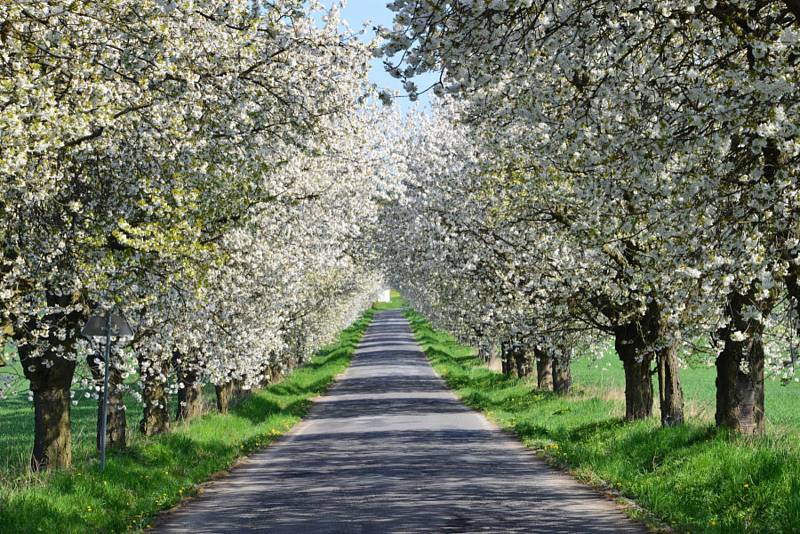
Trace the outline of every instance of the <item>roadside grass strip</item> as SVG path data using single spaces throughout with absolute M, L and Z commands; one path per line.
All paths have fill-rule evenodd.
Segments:
M 434 330 L 426 320 L 414 311 L 406 311 L 417 339 L 436 370 L 467 405 L 484 413 L 502 428 L 513 431 L 525 445 L 539 452 L 549 463 L 568 470 L 577 478 L 614 495 L 632 500 L 645 510 L 629 509 L 629 513 L 652 523 L 652 517 L 677 531 L 728 533 L 754 532 L 763 533 L 796 532 L 800 525 L 800 433 L 794 428 L 775 429 L 759 439 L 744 439 L 717 430 L 707 422 L 692 422 L 676 428 L 661 428 L 657 417 L 634 423 L 624 423 L 618 402 L 595 397 L 593 389 L 583 391 L 578 383 L 574 393 L 563 398 L 537 389 L 534 381 L 504 376 L 481 365 L 473 349 L 459 344 L 449 334 Z
M 307 413 L 312 399 L 326 390 L 336 376 L 347 368 L 357 345 L 372 318 L 373 310 L 369 310 L 355 323 L 342 333 L 337 343 L 320 351 L 309 362 L 292 373 L 282 381 L 259 391 L 254 391 L 227 414 L 208 414 L 177 427 L 170 433 L 139 441 L 123 453 L 110 453 L 105 473 L 99 473 L 96 460 L 76 465 L 74 469 L 38 475 L 38 479 L 0 486 L 0 533 L 38 532 L 52 533 L 119 532 L 144 529 L 157 512 L 173 507 L 183 499 L 196 493 L 198 484 L 210 479 L 214 474 L 229 468 L 240 458 L 266 446 L 293 427 Z

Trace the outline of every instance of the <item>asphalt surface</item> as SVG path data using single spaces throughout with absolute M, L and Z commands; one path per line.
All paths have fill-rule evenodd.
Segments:
M 432 369 L 412 336 L 407 322 L 399 312 L 379 312 L 357 350 L 350 367 L 325 396 L 318 400 L 307 418 L 288 435 L 234 469 L 230 475 L 209 485 L 202 495 L 158 521 L 155 532 L 189 533 L 260 531 L 274 533 L 441 532 L 645 533 L 647 529 L 625 517 L 616 504 L 561 472 L 553 470 L 516 441 L 457 400 Z

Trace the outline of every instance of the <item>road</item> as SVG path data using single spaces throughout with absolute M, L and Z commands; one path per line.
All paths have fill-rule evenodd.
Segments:
M 433 370 L 413 338 L 407 322 L 398 311 L 378 312 L 359 346 L 349 369 L 313 407 L 308 417 L 288 435 L 234 469 L 230 475 L 209 485 L 203 494 L 160 519 L 154 532 L 185 533 L 260 531 L 275 533 L 441 532 L 644 533 L 647 529 L 625 517 L 615 503 L 542 462 L 510 435 L 500 431 L 484 417 L 460 403 Z

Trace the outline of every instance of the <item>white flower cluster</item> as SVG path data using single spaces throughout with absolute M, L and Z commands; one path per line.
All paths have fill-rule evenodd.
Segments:
M 0 211 L 0 285 L 2 338 L 14 344 L 33 392 L 79 384 L 93 388 L 95 379 L 74 376 L 76 365 L 96 350 L 78 338 L 90 312 L 117 306 L 137 332 L 114 356 L 113 371 L 123 380 L 137 371 L 145 383 L 192 386 L 236 380 L 251 388 L 292 367 L 327 342 L 370 304 L 383 283 L 364 259 L 369 250 L 364 237 L 377 220 L 378 207 L 396 187 L 395 157 L 386 137 L 396 123 L 396 113 L 376 105 L 367 78 L 371 48 L 342 34 L 336 10 L 331 10 L 321 28 L 314 9 L 297 0 L 254 2 L 247 0 L 127 0 L 62 2 L 51 0 L 14 0 L 0 4 Z
M 796 361 L 793 341 L 797 336 L 782 318 L 794 311 L 800 299 L 797 240 L 800 227 L 798 175 L 800 171 L 800 76 L 797 33 L 800 16 L 796 3 L 779 0 L 616 2 L 525 0 L 459 2 L 396 0 L 394 28 L 382 30 L 386 60 L 401 56 L 403 64 L 389 66 L 403 79 L 434 69 L 441 73 L 440 93 L 452 96 L 436 103 L 437 117 L 420 123 L 421 134 L 410 142 L 425 150 L 410 150 L 409 196 L 387 216 L 401 236 L 385 251 L 399 285 L 418 307 L 466 336 L 530 337 L 533 345 L 546 338 L 614 336 L 617 350 L 629 370 L 688 341 L 712 343 L 719 371 L 757 397 L 764 367 L 776 373 Z M 771 336 L 785 339 L 780 348 L 764 341 Z

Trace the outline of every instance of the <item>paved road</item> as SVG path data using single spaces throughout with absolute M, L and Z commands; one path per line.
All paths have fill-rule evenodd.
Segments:
M 499 431 L 482 416 L 462 405 L 437 377 L 412 337 L 406 320 L 397 312 L 379 313 L 365 335 L 347 372 L 312 409 L 309 417 L 289 435 L 235 469 L 230 476 L 211 484 L 204 494 L 162 520 L 155 531 L 167 533 L 189 532 L 194 533 L 256 531 L 280 533 L 439 532 L 641 533 L 647 530 L 626 518 L 613 503 L 565 475 L 549 468 L 512 438 Z

